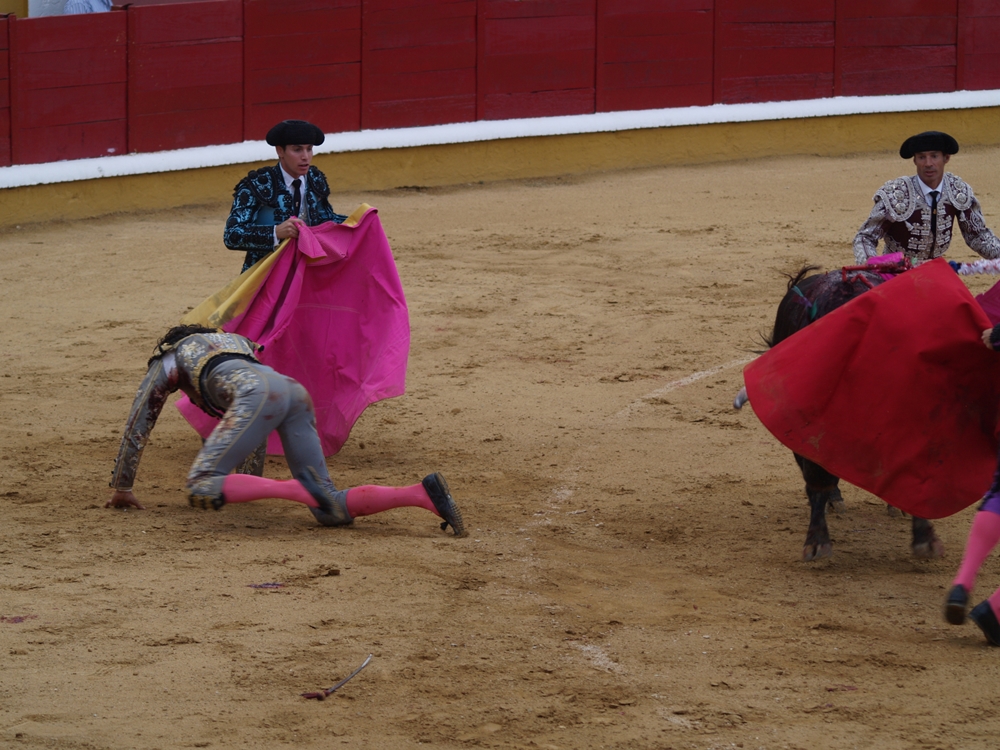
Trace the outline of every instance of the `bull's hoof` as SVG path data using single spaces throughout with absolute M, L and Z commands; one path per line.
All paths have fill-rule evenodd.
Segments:
M 802 561 L 807 562 L 824 558 L 828 558 L 832 557 L 832 542 L 812 545 L 808 544 L 804 545 L 802 553 Z
M 915 543 L 912 546 L 912 553 L 915 558 L 922 559 L 934 559 L 943 557 L 945 552 L 943 542 L 936 536 L 928 540 Z

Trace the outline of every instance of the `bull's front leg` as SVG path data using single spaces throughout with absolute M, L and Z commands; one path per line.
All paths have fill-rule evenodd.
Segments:
M 928 520 L 912 516 L 912 553 L 915 557 L 923 559 L 932 559 L 942 557 L 944 553 L 944 544 L 936 534 L 932 523 Z
M 820 466 L 795 453 L 796 460 L 801 470 L 806 483 L 806 492 L 810 507 L 810 522 L 802 554 L 802 561 L 810 561 L 832 556 L 832 545 L 826 518 L 827 505 L 842 500 L 838 486 L 839 479 Z
M 835 487 L 816 487 L 806 484 L 806 490 L 810 507 L 810 521 L 805 543 L 802 552 L 802 561 L 810 561 L 832 556 L 832 544 L 826 519 L 826 508 L 830 498 L 830 490 Z

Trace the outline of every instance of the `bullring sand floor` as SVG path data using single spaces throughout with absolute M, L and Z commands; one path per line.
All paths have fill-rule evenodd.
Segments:
M 302 506 L 274 500 L 204 512 L 189 508 L 181 487 L 200 440 L 169 405 L 144 455 L 136 491 L 146 512 L 103 509 L 120 431 L 153 343 L 168 326 L 237 272 L 242 259 L 220 243 L 228 204 L 13 229 L 0 234 L 2 297 L 0 607 L 0 745 L 13 748 L 612 748 L 993 748 L 1000 728 L 994 697 L 1000 658 L 973 626 L 946 626 L 940 608 L 964 543 L 972 508 L 936 524 L 948 552 L 943 560 L 917 561 L 909 556 L 909 526 L 868 493 L 845 487 L 848 514 L 831 518 L 835 557 L 814 564 L 798 562 L 808 516 L 801 482 L 791 458 L 748 410 L 731 410 L 742 369 L 770 326 L 786 273 L 809 261 L 832 267 L 852 262 L 850 242 L 879 184 L 912 168 L 890 154 L 836 158 L 796 157 L 492 184 L 333 195 L 334 207 L 347 213 L 364 200 L 379 208 L 409 298 L 413 334 L 407 395 L 369 407 L 330 466 L 338 486 L 412 483 L 433 469 L 446 474 L 472 533 L 465 539 L 447 536 L 427 512 L 406 509 L 358 520 L 351 529 L 320 529 Z M 991 226 L 1000 230 L 1000 148 L 962 151 L 950 165 L 978 191 Z M 371 653 L 372 664 L 327 702 L 306 701 L 298 694 L 334 684 Z M 977 596 L 1000 584 L 1000 560 L 985 565 Z M 268 476 L 289 476 L 281 458 L 268 458 Z M 959 240 L 949 257 L 974 258 Z M 978 292 L 994 279 L 972 278 Z

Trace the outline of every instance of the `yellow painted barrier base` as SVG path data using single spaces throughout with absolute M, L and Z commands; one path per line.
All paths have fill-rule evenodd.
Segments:
M 28 0 L 0 0 L 0 15 L 14 14 L 19 18 L 28 18 Z
M 620 169 L 714 162 L 800 154 L 832 156 L 854 153 L 896 151 L 907 135 L 926 130 L 944 130 L 954 135 L 963 147 L 1000 143 L 1000 107 L 970 109 L 874 114 L 673 127 L 603 133 L 507 139 L 481 142 L 316 155 L 314 163 L 327 174 L 333 191 L 364 192 L 406 186 L 432 186 L 586 173 Z M 263 164 L 246 164 L 5 189 L 0 190 L 0 227 L 54 220 L 72 220 L 112 214 L 227 202 L 235 185 L 251 169 Z

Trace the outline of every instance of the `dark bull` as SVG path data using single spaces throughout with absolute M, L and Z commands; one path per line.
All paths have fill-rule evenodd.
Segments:
M 772 335 L 764 341 L 771 348 L 826 314 L 886 280 L 877 272 L 855 266 L 817 274 L 817 266 L 806 266 L 789 279 L 787 291 L 778 306 Z M 819 465 L 797 454 L 793 454 L 805 481 L 810 510 L 810 521 L 801 558 L 808 561 L 832 556 L 832 544 L 826 518 L 828 506 L 838 513 L 843 511 L 844 505 L 839 486 L 840 479 Z M 934 558 L 943 555 L 943 544 L 937 536 L 930 521 L 913 516 L 912 521 L 912 553 L 919 558 Z M 748 401 L 745 387 L 734 400 L 734 407 L 739 409 Z

